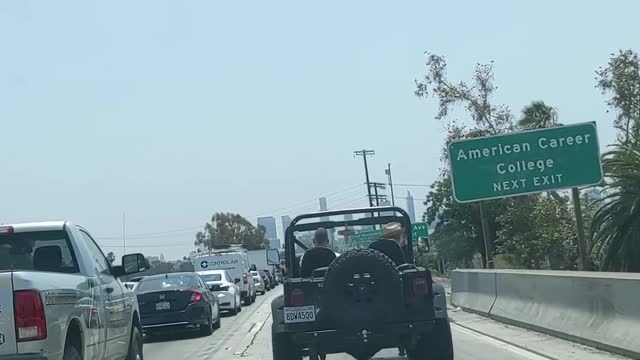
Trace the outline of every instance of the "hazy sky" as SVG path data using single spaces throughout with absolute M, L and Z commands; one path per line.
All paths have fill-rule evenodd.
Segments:
M 238 212 L 255 222 L 255 216 L 292 214 L 317 208 L 317 196 L 328 195 L 329 207 L 365 205 L 362 160 L 352 156 L 353 149 L 371 148 L 377 152 L 370 162 L 372 180 L 385 181 L 384 168 L 391 161 L 396 184 L 430 184 L 437 175 L 444 130 L 434 119 L 437 104 L 414 97 L 414 80 L 424 74 L 424 50 L 447 56 L 450 80 L 468 80 L 476 63 L 494 60 L 498 92 L 494 102 L 509 105 L 516 114 L 531 100 L 540 99 L 558 108 L 561 123 L 597 121 L 602 148 L 615 138 L 602 96 L 594 86 L 594 70 L 607 63 L 610 53 L 622 48 L 640 49 L 640 32 L 637 22 L 639 1 L 377 1 L 186 1 L 12 1 L 0 1 L 0 112 L 2 165 L 0 223 L 65 218 L 86 226 L 106 249 L 121 252 L 122 212 L 126 212 L 127 250 L 175 258 L 188 254 L 197 229 L 216 211 Z M 408 189 L 422 199 L 428 188 L 397 186 L 396 195 L 405 196 Z

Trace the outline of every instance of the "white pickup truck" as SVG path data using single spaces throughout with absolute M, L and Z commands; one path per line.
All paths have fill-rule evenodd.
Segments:
M 142 359 L 142 337 L 136 295 L 126 289 L 118 277 L 147 270 L 149 265 L 141 253 L 122 256 L 122 266 L 111 266 L 101 250 L 88 232 L 82 227 L 63 221 L 0 225 L 0 360 L 10 359 L 37 360 L 83 360 Z

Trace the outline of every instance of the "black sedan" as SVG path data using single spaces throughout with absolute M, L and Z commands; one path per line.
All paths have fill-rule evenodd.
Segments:
M 178 327 L 187 328 L 197 327 L 205 335 L 210 335 L 214 328 L 219 328 L 221 316 L 217 297 L 209 291 L 198 274 L 183 272 L 148 276 L 144 277 L 137 286 L 136 290 L 140 311 L 141 320 L 144 332 L 150 334 L 164 330 Z
M 266 291 L 270 291 L 274 286 L 268 274 L 263 270 L 258 270 L 259 273 L 265 284 L 265 289 Z
M 275 288 L 278 285 L 277 280 L 273 272 L 268 269 L 266 269 L 262 270 L 266 273 L 270 280 L 271 284 L 271 288 Z

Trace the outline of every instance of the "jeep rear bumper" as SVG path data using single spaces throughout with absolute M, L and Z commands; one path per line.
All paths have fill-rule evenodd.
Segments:
M 406 343 L 413 337 L 429 333 L 434 330 L 435 320 L 418 322 L 390 324 L 378 327 L 368 327 L 345 329 L 331 329 L 289 333 L 293 342 L 302 347 L 312 347 L 318 351 L 323 353 L 356 352 L 370 348 L 393 348 Z

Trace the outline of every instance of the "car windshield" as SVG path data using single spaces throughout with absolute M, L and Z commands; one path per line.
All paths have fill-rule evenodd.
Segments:
M 259 272 L 257 271 L 251 271 L 251 275 L 255 277 L 256 276 L 260 276 Z
M 140 281 L 136 289 L 139 292 L 159 291 L 170 290 L 178 290 L 195 287 L 196 283 L 194 275 L 185 275 L 167 274 L 167 275 L 147 277 Z
M 200 274 L 200 278 L 201 277 L 203 281 L 208 282 L 221 281 L 222 279 L 222 275 L 220 274 Z
M 74 252 L 70 245 L 65 231 L 41 231 L 37 232 L 28 232 L 4 234 L 0 234 L 0 270 L 34 270 L 50 272 L 77 273 L 79 271 Z

